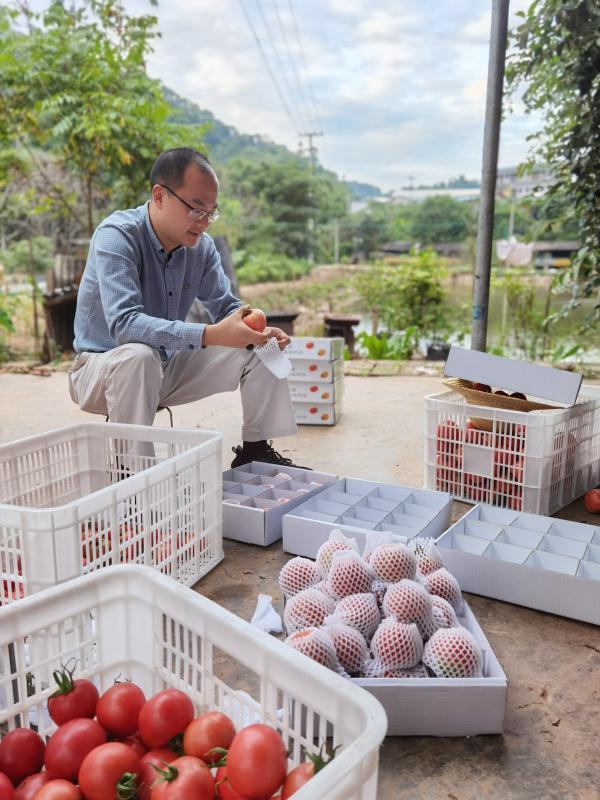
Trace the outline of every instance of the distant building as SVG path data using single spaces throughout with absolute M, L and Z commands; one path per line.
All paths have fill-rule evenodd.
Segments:
M 581 245 L 580 241 L 543 241 L 543 242 L 533 242 L 533 262 L 536 268 L 562 268 L 570 266 L 573 254 L 578 250 Z
M 501 197 L 511 197 L 516 199 L 520 199 L 524 197 L 542 194 L 550 185 L 552 178 L 551 174 L 548 168 L 540 166 L 534 168 L 532 172 L 524 175 L 519 175 L 516 167 L 499 168 L 497 172 L 496 189 L 496 196 Z

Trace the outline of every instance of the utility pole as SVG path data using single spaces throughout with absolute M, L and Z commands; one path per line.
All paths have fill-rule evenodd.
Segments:
M 309 182 L 309 196 L 310 214 L 307 224 L 308 243 L 307 250 L 307 259 L 311 265 L 314 264 L 314 238 L 315 222 L 313 214 L 314 186 L 314 178 L 316 170 L 317 156 L 317 150 L 313 143 L 313 139 L 319 136 L 323 136 L 323 132 L 312 131 L 298 134 L 301 137 L 306 137 L 308 141 L 308 147 L 307 147 L 309 162 L 310 177 Z M 301 152 L 305 152 L 304 148 Z
M 482 351 L 486 351 L 493 226 L 502 101 L 509 8 L 509 0 L 493 0 L 487 85 L 479 217 L 478 221 L 476 258 L 473 287 L 471 349 Z

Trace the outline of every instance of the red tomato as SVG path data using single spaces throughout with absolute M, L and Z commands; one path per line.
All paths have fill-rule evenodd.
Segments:
M 149 751 L 148 749 L 137 733 L 135 735 L 131 736 L 121 739 L 115 739 L 112 741 L 118 741 L 126 745 L 132 749 L 138 756 L 140 758 Z
M 586 510 L 590 513 L 600 513 L 600 488 L 588 491 L 585 495 L 584 499 L 584 503 Z
M 270 796 L 280 788 L 285 778 L 287 770 L 287 761 L 286 750 L 280 735 L 272 728 L 263 724 L 255 724 L 246 727 L 236 734 L 230 747 L 227 758 L 227 772 L 230 783 L 236 790 L 247 797 L 259 799 Z
M 138 719 L 140 711 L 146 700 L 143 691 L 133 683 L 125 682 L 116 683 L 101 696 L 97 703 L 95 711 L 97 720 L 107 733 L 113 736 L 122 738 L 130 736 L 138 731 Z
M 141 768 L 138 777 L 138 800 L 151 800 L 151 790 L 153 786 L 161 777 L 154 766 L 164 769 L 165 765 L 170 763 L 178 758 L 177 754 L 167 748 L 162 748 L 148 751 L 141 759 Z
M 5 735 L 0 744 L 0 770 L 16 785 L 25 778 L 41 770 L 44 759 L 45 744 L 37 733 L 27 728 L 18 728 Z
M 248 800 L 248 798 L 242 795 L 232 787 L 227 777 L 227 770 L 226 765 L 218 768 L 215 778 L 215 796 L 221 800 Z
M 106 742 L 106 733 L 96 721 L 85 718 L 70 720 L 61 726 L 51 737 L 46 748 L 44 763 L 52 778 L 63 778 L 67 780 L 76 781 L 79 769 L 85 757 L 90 751 Z
M 110 742 L 97 747 L 86 755 L 79 770 L 78 777 L 79 786 L 86 800 L 114 800 L 127 794 L 126 788 L 135 793 L 139 773 L 141 769 L 140 759 L 134 751 L 126 745 L 118 742 Z
M 50 781 L 50 777 L 47 772 L 40 772 L 28 777 L 18 785 L 15 794 L 15 800 L 33 800 L 34 797 L 39 788 L 43 786 Z
M 290 797 L 309 781 L 315 775 L 315 765 L 309 761 L 301 764 L 290 771 L 285 780 L 282 789 L 281 796 L 281 800 L 286 800 Z
M 78 787 L 69 781 L 60 779 L 51 780 L 38 790 L 34 796 L 34 800 L 82 800 L 82 795 Z
M 183 746 L 184 753 L 199 758 L 208 764 L 214 764 L 222 758 L 222 753 L 214 752 L 214 748 L 228 749 L 236 733 L 231 719 L 223 713 L 216 711 L 211 711 L 203 714 L 188 725 L 184 733 Z
M 194 717 L 194 708 L 191 700 L 184 692 L 174 689 L 167 689 L 160 692 L 146 702 L 140 710 L 138 722 L 140 735 L 145 744 L 150 748 L 156 748 L 164 746 L 174 737 L 185 730 Z
M 14 800 L 15 795 L 15 791 L 12 783 L 8 776 L 3 773 L 0 773 L 0 800 Z
M 53 676 L 58 688 L 56 692 L 48 699 L 48 713 L 55 723 L 59 726 L 75 718 L 94 718 L 96 706 L 99 696 L 98 691 L 92 682 L 86 679 L 73 680 L 71 671 L 64 667 L 63 669 L 54 671 Z
M 215 793 L 214 780 L 208 766 L 198 759 L 190 756 L 183 756 L 176 759 L 165 768 L 166 774 L 164 779 L 155 784 L 151 792 L 151 800 L 214 800 Z
M 241 318 L 247 326 L 256 331 L 261 332 L 265 329 L 267 323 L 267 317 L 261 309 L 252 309 Z

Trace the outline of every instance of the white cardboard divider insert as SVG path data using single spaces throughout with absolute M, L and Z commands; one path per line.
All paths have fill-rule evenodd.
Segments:
M 286 347 L 285 352 L 290 358 L 319 359 L 331 361 L 342 358 L 345 344 L 343 337 L 291 337 L 291 343 Z
M 446 567 L 457 579 L 465 591 L 595 624 L 600 624 L 600 527 L 548 517 L 514 512 L 482 504 L 473 508 L 436 540 Z M 485 529 L 490 535 L 483 535 Z
M 260 462 L 252 462 L 239 468 L 226 470 L 223 474 L 223 537 L 261 546 L 269 545 L 282 537 L 282 517 L 287 510 L 300 504 L 307 498 L 320 492 L 337 479 L 337 475 L 292 467 L 286 467 Z M 282 477 L 284 475 L 289 476 L 289 480 Z
M 483 653 L 484 673 L 482 678 L 422 678 L 392 679 L 352 678 L 353 682 L 375 696 L 387 711 L 389 736 L 468 736 L 502 733 L 507 693 L 507 678 L 489 643 L 471 610 L 466 604 L 464 614 L 458 621 L 473 634 Z
M 581 374 L 511 359 L 452 345 L 447 359 L 444 371 L 445 375 L 483 383 L 490 386 L 523 393 L 555 402 L 572 405 L 576 402 L 582 380 Z
M 291 510 L 287 508 L 282 520 L 284 552 L 315 558 L 320 545 L 326 541 L 332 529 L 339 528 L 347 535 L 355 538 L 360 550 L 364 546 L 366 533 L 373 530 L 390 531 L 395 535 L 398 541 L 405 542 L 417 536 L 436 537 L 449 526 L 451 513 L 452 495 L 445 493 L 351 478 L 342 478 Z

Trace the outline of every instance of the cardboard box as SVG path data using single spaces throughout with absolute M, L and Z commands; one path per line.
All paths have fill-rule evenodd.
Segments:
M 519 391 L 528 396 L 532 396 L 555 402 L 572 405 L 576 402 L 583 376 L 577 373 L 506 358 L 468 349 L 452 346 L 444 370 L 445 375 L 487 384 L 493 388 L 500 388 L 510 392 Z
M 292 369 L 288 379 L 299 381 L 324 382 L 330 383 L 342 377 L 344 373 L 343 364 L 343 359 L 337 359 L 331 362 L 324 360 L 313 360 L 302 358 L 291 357 Z
M 226 470 L 223 474 L 223 537 L 266 547 L 282 537 L 281 521 L 285 511 L 303 502 L 306 498 L 318 493 L 336 480 L 337 475 L 290 467 L 283 467 L 262 462 L 252 462 L 239 468 Z M 292 480 L 274 479 L 280 473 L 289 475 Z
M 511 511 L 482 504 L 474 507 L 437 540 L 446 567 L 457 579 L 465 591 L 595 624 L 600 624 L 600 527 L 548 517 Z
M 368 532 L 374 530 L 387 530 L 396 535 L 399 541 L 405 542 L 416 536 L 438 537 L 448 526 L 450 521 L 452 498 L 450 494 L 350 478 L 342 478 L 292 509 L 287 509 L 282 521 L 284 552 L 315 558 L 319 547 L 327 540 L 332 529 L 337 528 L 356 540 L 361 553 Z
M 340 420 L 342 413 L 342 399 L 340 395 L 334 403 L 312 403 L 298 402 L 294 401 L 292 405 L 296 423 L 302 425 L 316 425 L 333 426 Z
M 352 678 L 352 681 L 374 695 L 385 708 L 388 719 L 388 736 L 470 736 L 482 734 L 502 733 L 507 693 L 507 678 L 490 645 L 472 612 L 465 603 L 464 615 L 458 619 L 474 636 L 482 650 L 484 665 L 482 678 L 459 678 L 453 679 L 433 678 L 385 679 Z
M 287 347 L 285 352 L 290 358 L 317 359 L 327 360 L 331 361 L 343 358 L 345 343 L 343 337 L 333 337 L 329 338 L 321 337 L 292 337 L 291 343 Z
M 332 383 L 322 382 L 309 383 L 311 382 L 288 379 L 288 384 L 292 401 L 297 402 L 327 403 L 332 404 L 343 396 L 344 383 L 343 378 L 339 378 Z

